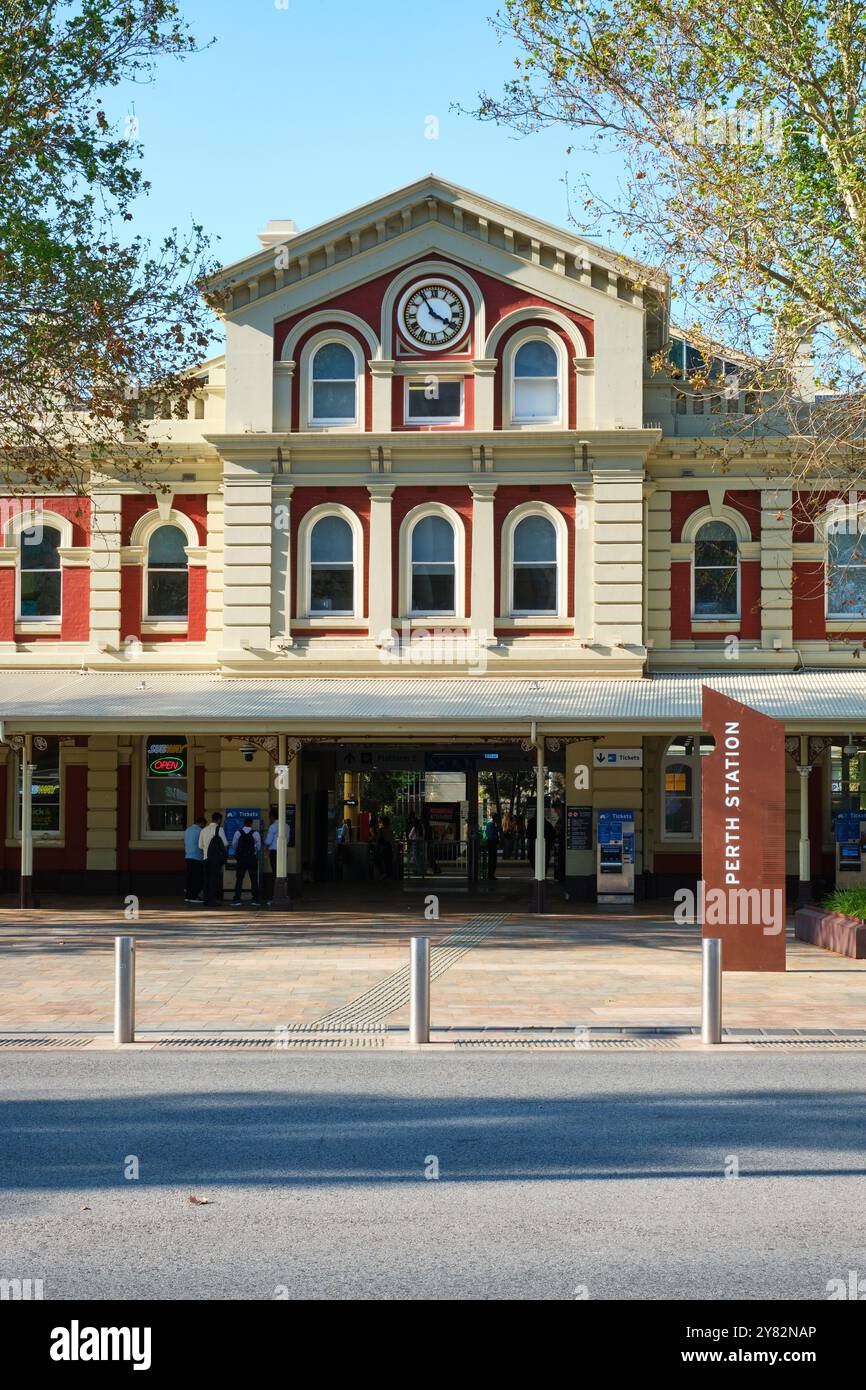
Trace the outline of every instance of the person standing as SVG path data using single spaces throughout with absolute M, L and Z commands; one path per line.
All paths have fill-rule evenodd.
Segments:
M 496 876 L 498 853 L 498 848 L 500 840 L 500 816 L 494 812 L 484 824 L 484 843 L 486 852 L 487 868 L 486 876 L 488 880 L 493 880 Z
M 201 816 L 184 831 L 185 866 L 186 870 L 184 898 L 188 902 L 201 902 L 204 884 L 204 854 L 200 846 L 201 833 L 208 826 L 205 817 Z
M 240 906 L 244 878 L 249 875 L 252 905 L 259 906 L 259 898 L 258 862 L 261 849 L 261 838 L 259 832 L 254 829 L 252 820 L 248 818 L 234 835 L 231 848 L 236 860 L 236 878 L 232 906 Z
M 200 833 L 199 846 L 204 856 L 204 906 L 216 906 L 221 893 L 222 872 L 228 853 L 227 841 L 222 825 L 222 813 L 214 812 L 209 823 Z

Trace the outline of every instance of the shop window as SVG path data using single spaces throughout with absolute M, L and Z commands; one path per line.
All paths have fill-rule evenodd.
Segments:
M 733 527 L 724 521 L 712 520 L 702 525 L 695 536 L 693 574 L 693 617 L 698 618 L 733 618 L 739 615 L 739 562 L 738 539 Z
M 548 422 L 558 421 L 559 416 L 559 364 L 556 351 L 550 343 L 540 339 L 531 339 L 520 346 L 514 355 L 513 364 L 513 423 Z
M 411 609 L 414 614 L 455 614 L 456 573 L 455 558 L 455 536 L 453 528 L 448 520 L 438 515 L 425 515 L 415 522 L 411 532 Z
M 313 614 L 335 614 L 350 615 L 354 613 L 354 537 L 349 523 L 340 516 L 327 515 L 320 518 L 314 525 L 310 535 L 310 592 L 309 611 Z
M 673 738 L 667 747 L 662 766 L 662 839 L 696 841 L 700 835 L 700 800 L 701 758 L 712 751 L 715 741 L 709 736 L 680 735 Z
M 172 735 L 149 736 L 144 743 L 143 783 L 144 787 L 144 832 L 152 834 L 180 834 L 187 827 L 188 789 L 188 745 L 185 737 Z
M 830 775 L 830 799 L 831 819 L 834 823 L 836 814 L 841 811 L 866 811 L 866 751 L 855 744 L 847 742 L 832 745 L 829 755 Z
M 842 530 L 828 534 L 827 597 L 827 617 L 835 619 L 859 618 L 866 616 L 866 537 L 859 529 L 855 531 Z
M 60 556 L 61 536 L 58 530 L 48 525 L 21 532 L 20 541 L 19 593 L 19 618 L 26 620 L 59 620 L 61 615 L 61 563 Z
M 544 516 L 531 514 L 522 518 L 515 527 L 513 537 L 512 582 L 512 611 L 516 614 L 556 614 L 558 607 L 558 576 L 557 535 L 553 523 Z
M 463 379 L 443 379 L 431 375 L 420 380 L 406 379 L 405 419 L 407 423 L 460 423 L 463 417 Z
M 157 528 L 150 537 L 147 548 L 147 570 L 145 580 L 146 604 L 145 619 L 150 620 L 165 619 L 183 621 L 188 616 L 188 564 L 186 552 L 187 538 L 179 526 L 165 525 Z
M 311 369 L 311 395 L 310 424 L 330 426 L 355 424 L 357 419 L 357 365 L 355 354 L 344 342 L 332 341 L 324 344 L 317 349 L 313 357 Z
M 32 755 L 31 804 L 32 830 L 35 835 L 59 835 L 62 823 L 62 786 L 60 766 L 60 739 L 39 737 L 33 741 Z M 20 838 L 21 810 L 20 760 L 16 760 L 15 835 Z

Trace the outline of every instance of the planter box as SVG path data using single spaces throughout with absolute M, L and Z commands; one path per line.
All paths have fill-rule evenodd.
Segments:
M 795 938 L 854 959 L 866 959 L 866 924 L 841 914 L 826 911 L 817 907 L 808 907 L 797 910 L 795 917 Z

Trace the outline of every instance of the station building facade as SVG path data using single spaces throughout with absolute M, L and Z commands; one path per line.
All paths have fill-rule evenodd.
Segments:
M 749 391 L 730 388 L 734 364 L 698 396 L 652 366 L 654 354 L 690 350 L 671 325 L 667 279 L 538 219 L 431 176 L 304 233 L 288 222 L 270 223 L 253 255 L 224 269 L 215 282 L 225 296 L 225 354 L 202 365 L 187 419 L 161 418 L 159 405 L 143 403 L 147 430 L 163 444 L 158 476 L 132 481 L 122 470 L 93 472 L 85 496 L 8 494 L 0 542 L 0 873 L 9 889 L 21 870 L 21 760 L 33 765 L 32 838 L 35 879 L 71 892 L 173 886 L 182 868 L 181 827 L 204 811 L 273 805 L 275 768 L 282 768 L 293 834 L 285 870 L 295 884 L 315 868 L 323 818 L 345 748 L 488 751 L 561 769 L 574 829 L 566 844 L 566 887 L 576 898 L 593 895 L 598 811 L 633 810 L 637 892 L 665 893 L 698 877 L 700 860 L 701 685 L 710 683 L 784 721 L 787 736 L 787 849 L 791 886 L 833 881 L 835 811 L 860 806 L 866 707 L 860 643 L 866 640 L 866 570 L 830 525 L 841 489 L 826 478 L 798 486 L 787 440 L 765 440 L 749 425 Z

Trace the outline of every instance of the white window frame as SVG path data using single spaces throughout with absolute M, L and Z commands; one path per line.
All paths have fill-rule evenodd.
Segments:
M 866 625 L 866 608 L 861 612 L 836 613 L 830 609 L 830 571 L 829 544 L 832 534 L 847 530 L 853 524 L 862 540 L 864 555 L 866 555 L 866 508 L 858 506 L 852 518 L 850 505 L 840 498 L 837 508 L 829 507 L 816 522 L 815 533 L 823 552 L 824 574 L 824 606 L 825 622 L 830 631 L 862 630 Z
M 695 739 L 698 747 L 692 755 L 669 753 L 670 746 L 679 735 L 671 735 L 666 742 L 661 758 L 660 793 L 660 840 L 665 843 L 691 844 L 700 842 L 702 825 L 702 758 L 709 755 L 712 750 L 701 754 L 700 746 L 701 733 L 687 735 Z M 668 831 L 666 821 L 666 793 L 665 782 L 668 765 L 688 765 L 692 771 L 692 827 L 690 833 Z
M 552 505 L 542 501 L 529 501 L 515 507 L 506 517 L 502 526 L 500 565 L 500 615 L 517 625 L 538 627 L 546 625 L 560 627 L 572 621 L 568 615 L 568 528 L 565 516 Z M 513 565 L 514 535 L 519 522 L 532 515 L 541 516 L 553 525 L 556 537 L 557 589 L 557 606 L 555 612 L 534 612 L 513 609 Z
M 428 372 L 414 372 L 404 378 L 404 393 L 403 414 L 404 426 L 410 427 L 419 426 L 432 426 L 451 427 L 463 425 L 465 418 L 465 375 L 449 372 L 436 371 L 432 369 Z M 429 377 L 434 377 L 440 382 L 457 381 L 460 387 L 460 407 L 458 416 L 409 417 L 409 403 L 410 385 L 424 385 L 426 389 Z
M 745 548 L 752 544 L 749 526 L 742 514 L 729 507 L 714 510 L 708 506 L 699 509 L 687 518 L 681 533 L 681 543 L 690 547 L 690 607 L 691 623 L 700 630 L 705 627 L 711 630 L 717 627 L 726 627 L 741 621 L 742 598 L 742 566 Z M 695 543 L 703 526 L 714 521 L 720 521 L 731 527 L 737 543 L 736 610 L 725 614 L 697 614 L 695 610 Z
M 24 510 L 11 517 L 6 527 L 5 546 L 15 549 L 15 631 L 23 635 L 59 635 L 62 627 L 63 601 L 63 574 L 66 560 L 73 547 L 73 526 L 71 520 L 40 506 L 38 497 L 29 510 Z M 23 618 L 21 611 L 21 555 L 22 535 L 38 527 L 58 531 L 60 538 L 58 552 L 60 563 L 60 614 L 41 617 L 28 616 Z
M 7 847 L 20 846 L 21 838 L 20 814 L 21 808 L 19 794 L 21 787 L 21 755 L 18 750 L 10 752 L 8 763 L 9 773 L 8 779 L 9 813 L 7 824 L 11 826 L 12 834 L 6 841 Z M 61 847 L 65 844 L 66 772 L 64 756 L 64 744 L 61 738 L 58 744 L 58 757 L 60 788 L 60 803 L 59 826 L 57 831 L 34 831 L 33 836 L 35 845 L 47 843 L 54 847 Z
M 502 417 L 509 429 L 531 430 L 567 429 L 568 376 L 568 355 L 565 344 L 559 334 L 540 324 L 533 324 L 519 330 L 507 341 L 502 355 L 503 405 Z M 557 410 L 552 416 L 543 418 L 521 417 L 516 414 L 515 365 L 518 350 L 531 341 L 540 341 L 553 348 L 557 358 Z
M 182 512 L 171 509 L 163 516 L 158 510 L 147 511 L 134 525 L 130 539 L 130 545 L 121 550 L 121 564 L 137 564 L 142 570 L 141 595 L 141 625 L 142 637 L 152 633 L 182 635 L 188 632 L 188 617 L 150 617 L 148 610 L 148 553 L 150 540 L 154 532 L 164 526 L 175 526 L 183 532 L 187 541 L 186 548 L 188 584 L 190 567 L 194 563 L 200 563 L 207 551 L 200 544 L 197 528 L 191 518 Z
M 184 534 L 183 529 L 177 526 L 176 522 L 166 521 L 159 526 L 153 528 L 148 538 L 144 551 L 143 568 L 142 599 L 143 609 L 142 613 L 143 621 L 149 624 L 181 624 L 185 627 L 188 622 L 189 600 L 189 560 L 187 555 L 185 569 L 187 581 L 187 615 L 177 614 L 154 615 L 149 612 L 149 576 L 150 572 L 149 553 L 149 548 L 155 535 L 161 529 L 170 527 Z M 180 572 L 180 568 L 176 570 L 155 572 Z
M 399 535 L 399 555 L 400 559 L 399 594 L 400 617 L 419 625 L 449 627 L 466 624 L 465 603 L 465 529 L 462 518 L 450 506 L 431 501 L 420 504 L 408 512 L 401 523 Z M 412 534 L 417 523 L 426 516 L 438 516 L 448 521 L 454 534 L 454 563 L 455 567 L 454 612 L 429 614 L 413 610 L 411 605 L 412 589 Z
M 171 843 L 182 846 L 183 831 L 170 830 L 164 831 L 151 830 L 148 825 L 147 788 L 147 779 L 145 763 L 146 744 L 148 735 L 143 735 L 136 740 L 138 755 L 137 759 L 139 786 L 139 828 L 141 841 Z M 182 738 L 186 741 L 187 753 L 186 782 L 187 786 L 187 813 L 185 830 L 189 826 L 194 810 L 195 788 L 193 745 L 189 735 L 175 730 L 168 730 L 166 737 Z
M 364 379 L 364 358 L 358 340 L 350 333 L 335 327 L 323 330 L 312 337 L 304 346 L 301 353 L 301 417 L 299 423 L 302 431 L 329 432 L 358 432 L 364 429 L 364 410 L 365 402 Z M 317 419 L 314 414 L 313 403 L 314 398 L 313 361 L 318 350 L 332 343 L 347 347 L 352 354 L 355 364 L 355 412 L 353 417 Z
M 292 621 L 311 627 L 363 627 L 365 623 L 364 608 L 364 536 L 360 517 L 347 506 L 335 502 L 321 504 L 309 510 L 299 522 L 297 536 L 297 572 L 300 616 Z M 353 566 L 354 570 L 353 609 L 351 613 L 330 613 L 314 612 L 311 608 L 311 536 L 316 523 L 327 516 L 336 516 L 348 523 L 353 537 Z

